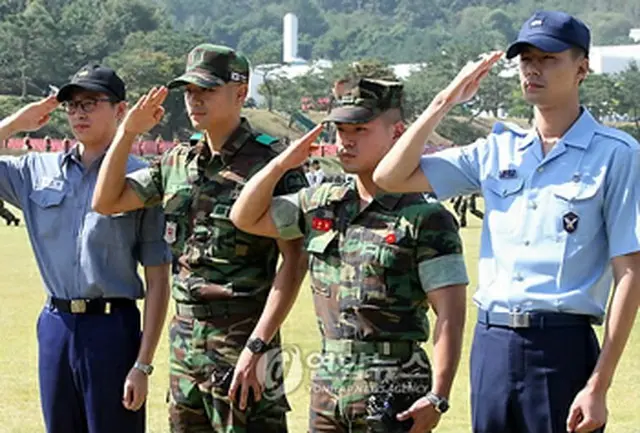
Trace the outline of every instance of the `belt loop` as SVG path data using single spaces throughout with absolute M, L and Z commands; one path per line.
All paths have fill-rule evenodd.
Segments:
M 392 355 L 391 354 L 391 343 L 386 341 L 382 343 L 382 345 L 383 355 L 388 356 Z
M 542 331 L 545 327 L 545 317 L 543 313 L 541 316 L 540 314 L 540 326 L 539 326 Z

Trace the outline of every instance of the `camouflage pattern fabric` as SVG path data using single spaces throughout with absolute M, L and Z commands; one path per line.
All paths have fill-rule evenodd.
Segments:
M 263 373 L 265 390 L 260 401 L 243 412 L 231 404 L 227 396 L 229 381 L 224 385 L 224 378 L 235 364 L 248 336 L 256 325 L 259 316 L 247 317 L 243 315 L 230 315 L 226 317 L 206 320 L 197 320 L 176 316 L 172 321 L 170 328 L 170 373 L 169 416 L 171 431 L 175 433 L 208 433 L 215 432 L 248 433 L 287 433 L 286 412 L 290 410 L 284 391 L 281 372 L 280 339 L 277 335 L 269 346 L 273 348 L 265 354 L 267 367 Z
M 462 245 L 455 219 L 442 205 L 419 194 L 379 194 L 364 209 L 353 180 L 341 185 L 327 184 L 305 189 L 297 194 L 274 198 L 272 205 L 272 217 L 282 237 L 288 239 L 304 237 L 304 243 L 309 255 L 309 269 L 316 315 L 325 347 L 330 342 L 387 342 L 391 343 L 427 341 L 429 333 L 427 291 L 450 285 L 468 283 L 462 255 Z M 321 368 L 316 372 L 311 393 L 310 432 L 365 432 L 365 402 L 384 378 L 378 372 L 383 367 L 395 366 L 397 374 L 398 365 L 406 366 L 406 360 L 354 357 L 349 353 L 337 353 L 338 357 L 324 354 Z M 411 360 L 418 360 L 429 390 L 431 385 L 431 372 L 427 356 L 418 348 Z M 438 268 L 452 268 L 447 277 L 433 280 L 425 272 L 439 273 Z
M 17 224 L 18 218 L 10 211 L 6 208 L 3 200 L 0 200 L 0 217 L 4 219 L 8 225 L 12 223 L 16 223 L 17 226 Z
M 366 123 L 372 120 L 388 110 L 393 109 L 401 109 L 403 96 L 403 84 L 400 82 L 362 78 L 358 82 L 347 87 L 347 91 L 337 100 L 336 107 L 332 108 L 328 116 L 324 121 L 339 123 Z
M 396 340 L 427 341 L 429 330 L 427 315 L 428 306 L 419 269 L 421 263 L 437 260 L 445 256 L 453 256 L 462 267 L 458 280 L 449 284 L 464 284 L 468 282 L 462 260 L 462 246 L 455 219 L 441 204 L 425 199 L 421 194 L 379 194 L 362 212 L 354 180 L 341 185 L 323 184 L 316 188 L 305 189 L 295 196 L 274 198 L 272 214 L 283 238 L 288 239 L 304 236 L 305 247 L 309 254 L 309 270 L 316 313 L 323 338 L 377 341 Z
M 320 367 L 316 370 L 312 383 L 309 417 L 309 433 L 367 433 L 366 416 L 367 401 L 385 379 L 390 379 L 397 384 L 397 392 L 416 391 L 424 396 L 432 387 L 432 371 L 427 355 L 422 349 L 417 348 L 410 358 L 394 358 L 375 355 L 344 355 L 333 353 L 323 353 Z M 407 389 L 413 385 L 421 389 Z
M 247 58 L 228 47 L 210 44 L 201 44 L 196 47 L 189 53 L 185 73 L 167 84 L 169 88 L 173 88 L 185 85 L 190 83 L 203 88 L 211 88 L 222 85 L 229 82 L 234 82 L 247 84 L 249 79 L 250 65 Z
M 172 297 L 181 305 L 204 307 L 212 313 L 210 318 L 176 318 L 171 325 L 171 360 L 170 364 L 171 392 L 170 418 L 173 431 L 223 431 L 232 433 L 250 431 L 284 431 L 285 425 L 278 421 L 281 430 L 263 430 L 274 419 L 283 420 L 288 407 L 282 388 L 279 397 L 258 411 L 254 417 L 229 410 L 227 401 L 215 393 L 207 381 L 216 365 L 234 365 L 263 309 L 276 272 L 278 249 L 274 240 L 248 234 L 235 228 L 229 219 L 230 210 L 245 182 L 277 154 L 276 139 L 254 133 L 245 119 L 225 144 L 219 154 L 212 155 L 205 141 L 193 145 L 186 143 L 175 147 L 150 167 L 128 175 L 128 181 L 146 206 L 163 203 L 167 220 L 165 237 L 174 255 L 179 257 L 179 274 L 173 276 Z M 275 194 L 296 192 L 307 184 L 302 170 L 288 172 L 278 186 Z M 217 290 L 215 297 L 203 296 L 204 290 L 212 287 Z M 205 416 L 208 421 L 208 430 L 204 430 Z

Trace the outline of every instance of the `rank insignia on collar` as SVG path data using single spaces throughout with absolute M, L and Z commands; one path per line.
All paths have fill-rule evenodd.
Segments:
M 330 219 L 320 218 L 315 216 L 312 220 L 312 228 L 315 230 L 327 232 L 331 230 L 333 227 L 333 221 Z
M 507 170 L 503 170 L 499 171 L 499 178 L 502 179 L 511 179 L 516 178 L 516 176 L 517 174 L 515 169 L 505 169 Z
M 571 234 L 577 230 L 579 221 L 579 216 L 573 212 L 569 212 L 563 216 L 563 227 L 566 232 Z

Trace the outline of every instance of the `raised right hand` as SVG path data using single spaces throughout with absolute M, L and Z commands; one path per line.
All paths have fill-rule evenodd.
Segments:
M 135 135 L 146 133 L 159 123 L 163 116 L 165 111 L 162 105 L 168 94 L 168 89 L 163 86 L 159 88 L 155 87 L 146 94 L 142 96 L 128 112 L 123 120 L 122 127 L 128 133 L 137 134 Z
M 59 104 L 54 94 L 36 102 L 31 103 L 23 107 L 2 122 L 9 127 L 12 133 L 34 131 L 39 129 L 49 121 L 51 113 Z
M 484 55 L 481 59 L 475 62 L 470 62 L 465 65 L 451 83 L 447 87 L 443 93 L 448 103 L 452 105 L 460 104 L 468 101 L 474 97 L 478 90 L 481 82 L 488 74 L 491 69 L 503 56 L 503 51 L 495 51 Z
M 309 157 L 311 152 L 316 146 L 315 141 L 320 135 L 324 127 L 321 122 L 301 138 L 292 143 L 281 153 L 276 158 L 279 166 L 286 171 L 298 167 L 303 164 L 305 160 Z

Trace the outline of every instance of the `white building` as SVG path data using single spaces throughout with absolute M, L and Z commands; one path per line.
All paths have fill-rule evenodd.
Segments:
M 629 64 L 634 61 L 640 64 L 640 44 L 636 45 L 604 46 L 595 46 L 591 48 L 590 55 L 590 66 L 593 71 L 598 74 L 605 73 L 611 74 L 620 72 L 628 68 Z
M 257 92 L 266 78 L 279 76 L 290 79 L 310 73 L 319 73 L 332 67 L 333 62 L 329 60 L 319 60 L 310 62 L 298 57 L 298 20 L 295 14 L 289 13 L 283 17 L 283 55 L 282 64 L 257 65 L 252 70 L 249 85 L 249 97 L 253 98 L 258 104 L 264 104 L 265 98 Z M 592 46 L 590 53 L 590 61 L 591 69 L 596 73 L 617 73 L 627 68 L 632 61 L 640 62 L 640 44 L 636 45 L 606 46 Z M 424 67 L 425 63 L 391 65 L 395 75 L 402 79 L 406 79 L 411 73 Z M 517 62 L 514 61 L 509 69 L 503 72 L 502 76 L 507 77 L 518 74 Z M 630 38 L 640 43 L 640 28 L 630 30 Z

